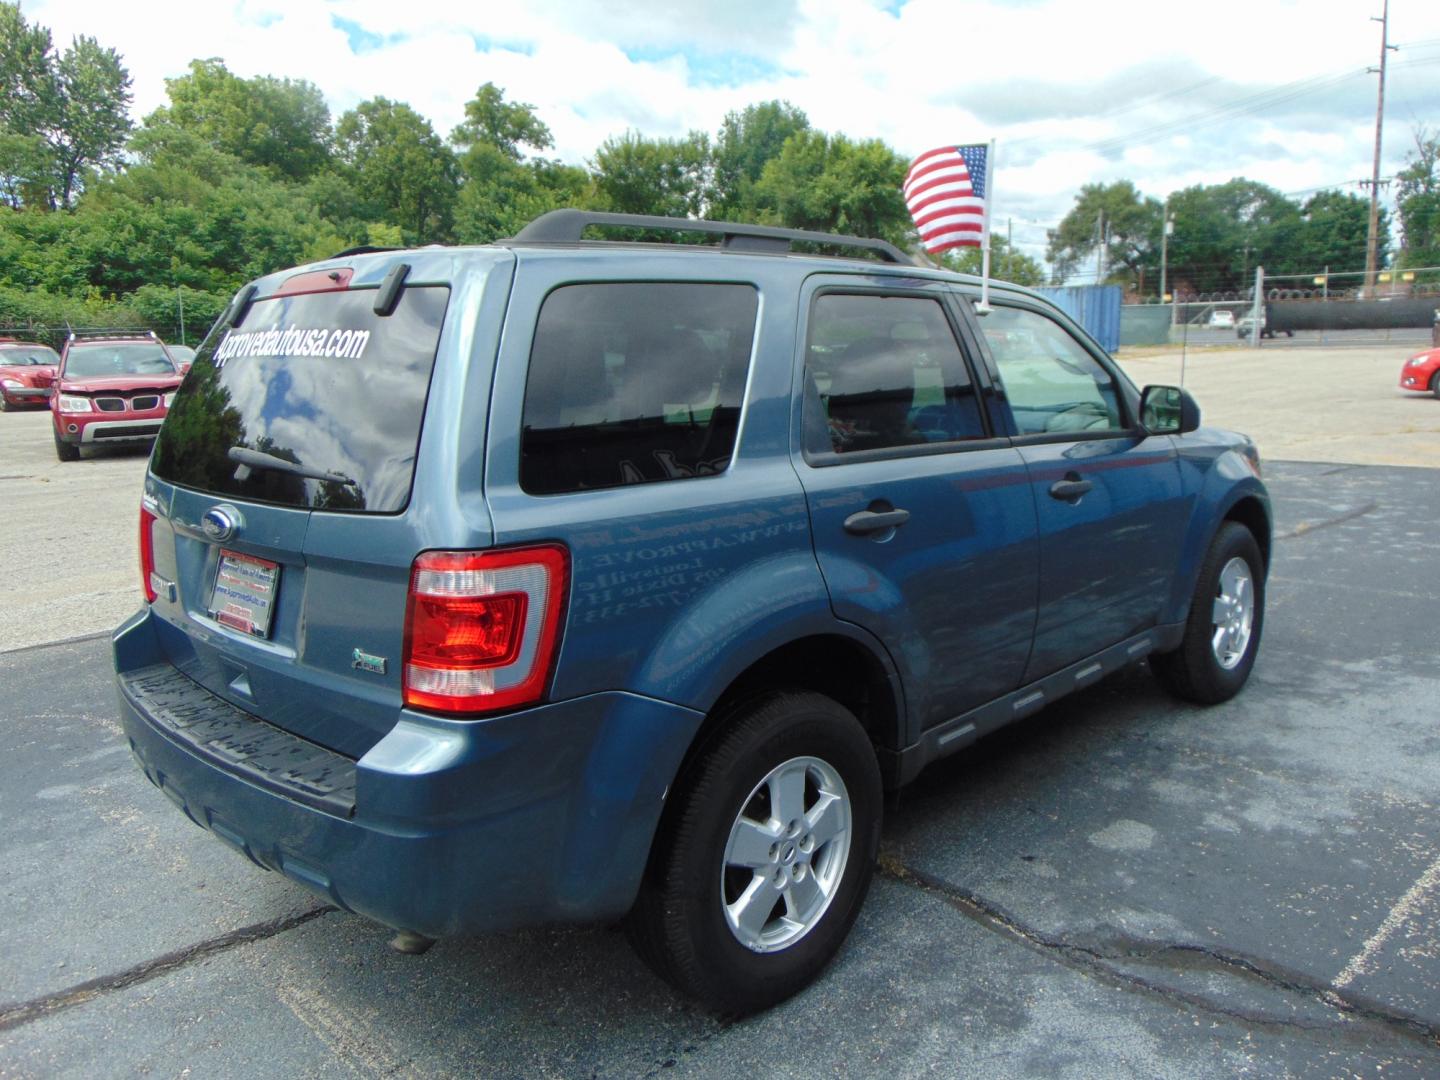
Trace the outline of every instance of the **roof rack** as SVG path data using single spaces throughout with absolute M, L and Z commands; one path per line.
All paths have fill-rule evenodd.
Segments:
M 153 330 L 146 330 L 111 328 L 69 328 L 68 335 L 71 340 L 77 340 L 86 338 L 112 340 L 159 340 Z
M 609 226 L 715 234 L 723 237 L 721 246 L 730 250 L 752 252 L 789 253 L 796 242 L 863 250 L 879 256 L 882 260 L 902 265 L 915 265 L 914 261 L 893 245 L 883 240 L 776 227 L 727 222 L 563 209 L 548 212 L 532 221 L 513 237 L 511 242 L 525 244 L 581 244 L 585 228 L 593 226 Z

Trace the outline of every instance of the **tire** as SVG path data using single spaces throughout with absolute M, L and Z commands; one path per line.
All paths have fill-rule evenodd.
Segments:
M 57 457 L 61 462 L 73 462 L 80 460 L 80 447 L 66 442 L 56 434 L 54 438 Z
M 1232 698 L 1245 684 L 1254 665 L 1263 626 L 1265 588 L 1264 565 L 1255 537 L 1241 524 L 1226 521 L 1216 535 L 1201 567 L 1180 647 L 1171 652 L 1153 656 L 1150 664 L 1160 681 L 1179 698 L 1203 704 L 1216 704 Z M 1227 593 L 1237 600 L 1218 613 L 1233 620 L 1230 634 L 1214 619 Z M 1245 599 L 1248 593 L 1248 616 Z
M 1430 382 L 1430 391 L 1435 398 L 1440 398 L 1440 371 L 1437 371 Z
M 723 1015 L 743 1015 L 775 1005 L 808 985 L 835 955 L 858 915 L 873 875 L 882 818 L 882 785 L 874 748 L 855 717 L 832 699 L 810 692 L 775 692 L 751 701 L 734 712 L 682 773 L 654 844 L 640 894 L 627 919 L 627 933 L 638 954 L 661 978 Z M 782 910 L 795 921 L 779 919 Z

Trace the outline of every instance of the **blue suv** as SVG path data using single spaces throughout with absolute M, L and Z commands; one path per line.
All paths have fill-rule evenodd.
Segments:
M 1255 449 L 1246 437 L 1199 427 L 1198 407 L 1181 388 L 1136 388 L 1081 328 L 1034 292 L 998 284 L 982 311 L 976 279 L 920 267 L 884 242 L 753 226 L 556 211 L 492 247 L 356 252 L 254 282 L 237 295 L 199 352 L 155 444 L 138 517 L 145 604 L 113 637 L 119 699 L 129 743 L 146 775 L 200 827 L 337 905 L 397 929 L 412 948 L 442 936 L 550 921 L 625 919 L 638 952 L 672 984 L 726 1013 L 761 1009 L 803 988 L 837 951 L 861 907 L 876 859 L 885 794 L 937 759 L 1143 657 L 1181 697 L 1218 703 L 1243 687 L 1259 643 L 1272 519 Z M 679 230 L 689 245 L 586 238 L 613 227 L 652 239 Z

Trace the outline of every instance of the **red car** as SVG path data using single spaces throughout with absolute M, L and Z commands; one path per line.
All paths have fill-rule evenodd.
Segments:
M 27 405 L 44 406 L 50 396 L 60 358 L 53 349 L 43 344 L 9 339 L 0 339 L 0 411 Z
M 1429 392 L 1440 399 L 1440 346 L 1417 354 L 1409 358 L 1402 369 L 1399 384 L 1402 389 L 1421 392 Z
M 174 392 L 182 378 L 181 370 L 164 345 L 152 332 L 130 333 L 108 331 L 103 334 L 83 335 L 71 334 L 64 347 L 51 404 L 56 452 L 60 461 L 78 461 L 82 445 L 147 443 L 158 433 Z

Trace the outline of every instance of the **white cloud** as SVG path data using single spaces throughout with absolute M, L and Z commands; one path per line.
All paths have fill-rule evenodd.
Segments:
M 673 138 L 693 129 L 715 132 L 726 111 L 778 96 L 804 109 L 817 127 L 859 138 L 880 137 L 908 155 L 948 141 L 999 138 L 996 210 L 1028 221 L 1058 221 L 1083 183 L 1128 178 L 1157 198 L 1186 185 L 1244 175 L 1289 192 L 1369 175 L 1375 78 L 1363 75 L 1284 88 L 1300 80 L 1359 71 L 1377 60 L 1380 36 L 1369 5 L 1349 0 L 1214 0 L 1181 21 L 1172 6 L 1136 0 L 901 0 L 700 0 L 666 7 L 637 0 L 541 0 L 461 6 L 425 0 L 399 5 L 383 0 L 241 0 L 225 5 L 45 0 L 23 3 L 26 17 L 51 28 L 60 47 L 82 32 L 120 50 L 134 79 L 136 119 L 165 102 L 164 79 L 182 74 L 191 59 L 218 55 L 236 74 L 306 78 L 321 87 L 336 114 L 375 94 L 410 103 L 446 136 L 479 85 L 493 80 L 513 99 L 532 103 L 555 134 L 558 157 L 580 164 L 608 137 L 630 129 Z M 1435 43 L 1393 54 L 1384 172 L 1401 166 L 1414 123 L 1440 124 L 1440 5 L 1431 0 L 1394 0 L 1391 41 Z M 1015 237 L 1033 252 L 1044 247 L 1039 225 Z M 357 53 L 344 26 L 361 27 L 367 44 Z

